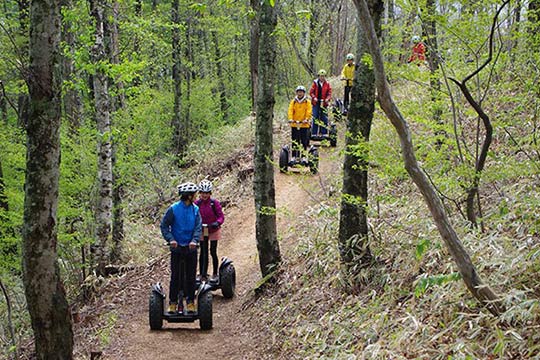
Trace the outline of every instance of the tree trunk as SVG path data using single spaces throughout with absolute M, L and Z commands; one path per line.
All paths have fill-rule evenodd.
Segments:
M 113 202 L 112 198 L 113 186 L 112 163 L 112 137 L 110 115 L 110 108 L 109 81 L 105 66 L 108 62 L 104 41 L 105 37 L 104 29 L 106 0 L 91 0 L 91 12 L 95 22 L 96 29 L 94 46 L 92 50 L 92 59 L 96 69 L 93 79 L 96 124 L 99 135 L 98 154 L 98 201 L 96 211 L 96 240 L 92 248 L 97 274 L 105 275 L 105 268 L 109 261 L 110 257 L 109 247 L 111 242 L 112 226 L 112 212 Z
M 122 181 L 117 166 L 117 141 L 112 137 L 112 204 L 113 208 L 112 213 L 112 246 L 110 258 L 110 262 L 117 263 L 121 261 L 123 250 L 124 232 L 123 209 L 123 195 L 124 191 Z M 120 64 L 119 30 L 118 25 L 119 5 L 118 1 L 114 1 L 113 3 L 111 20 L 106 22 L 105 32 L 105 37 L 110 39 L 108 48 L 109 58 L 112 64 Z M 110 83 L 116 87 L 116 95 L 112 103 L 111 113 L 121 110 L 126 106 L 123 82 L 116 79 L 109 78 Z
M 260 33 L 259 24 L 257 16 L 251 19 L 250 34 L 250 54 L 249 52 L 250 60 L 251 92 L 251 97 L 252 109 L 255 110 L 257 105 L 256 103 L 258 96 L 258 84 L 259 78 L 258 71 L 259 71 L 258 67 L 259 43 L 259 39 Z M 250 4 L 252 9 L 255 14 L 258 14 L 260 9 L 259 1 L 255 0 L 250 0 Z
M 489 53 L 488 57 L 483 64 L 460 82 L 453 78 L 449 78 L 459 87 L 466 99 L 476 112 L 484 125 L 485 134 L 480 153 L 477 157 L 475 164 L 475 171 L 472 183 L 467 190 L 467 196 L 466 200 L 467 208 L 467 217 L 473 226 L 477 226 L 477 215 L 475 209 L 475 200 L 478 196 L 478 204 L 480 204 L 479 195 L 479 188 L 481 176 L 484 169 L 493 135 L 493 127 L 490 118 L 484 111 L 480 103 L 481 101 L 476 101 L 472 96 L 466 84 L 468 80 L 479 74 L 481 70 L 485 68 L 491 61 L 493 57 L 493 40 L 496 28 L 498 16 L 502 10 L 510 0 L 506 0 L 498 10 L 493 20 L 489 40 Z M 478 208 L 480 212 L 480 206 Z
M 354 0 L 358 10 L 361 25 L 366 35 L 370 52 L 372 56 L 379 102 L 383 110 L 395 128 L 400 139 L 405 168 L 422 194 L 440 233 L 469 291 L 491 312 L 496 315 L 500 314 L 505 309 L 500 299 L 491 288 L 483 283 L 476 270 L 469 255 L 463 246 L 451 224 L 441 200 L 437 192 L 419 165 L 416 158 L 408 124 L 394 102 L 390 92 L 390 87 L 386 79 L 383 60 L 373 23 L 369 13 L 369 9 L 366 0 Z
M 214 44 L 214 52 L 218 82 L 218 88 L 220 100 L 220 108 L 223 120 L 228 124 L 228 107 L 226 89 L 225 84 L 225 80 L 223 74 L 222 55 L 219 46 L 219 42 L 216 30 L 211 32 Z
M 9 211 L 9 207 L 6 194 L 5 193 L 5 184 L 3 174 L 2 163 L 0 158 L 0 210 L 2 210 L 6 212 Z
M 69 125 L 70 132 L 72 136 L 75 136 L 80 126 L 80 119 L 82 115 L 82 101 L 78 90 L 73 86 L 77 76 L 75 72 L 75 65 L 71 56 L 74 56 L 75 44 L 75 35 L 71 29 L 71 23 L 66 19 L 62 19 L 62 39 L 69 48 L 70 56 L 62 55 L 62 63 L 63 81 L 68 84 L 65 87 L 63 101 L 65 117 Z M 72 0 L 64 0 L 61 5 L 70 8 L 72 5 Z
M 172 34 L 172 51 L 173 63 L 172 74 L 174 85 L 174 101 L 172 125 L 173 129 L 173 150 L 176 155 L 180 155 L 184 152 L 186 145 L 186 130 L 182 121 L 181 107 L 182 103 L 181 76 L 181 59 L 182 57 L 181 48 L 180 29 L 179 0 L 173 0 L 171 10 L 171 16 L 173 25 Z
M 57 216 L 60 156 L 61 79 L 57 69 L 60 64 L 60 0 L 32 0 L 30 31 L 30 61 L 29 76 L 27 80 L 30 97 L 30 105 L 27 130 L 27 148 L 24 214 L 22 232 L 23 278 L 27 303 L 34 333 L 36 355 L 37 359 L 72 359 L 73 335 L 67 301 L 59 272 L 57 253 Z
M 372 68 L 361 60 L 368 51 L 363 31 L 358 30 L 358 46 L 357 57 L 359 62 L 356 71 L 352 89 L 350 109 L 348 115 L 345 157 L 344 161 L 343 182 L 339 232 L 339 246 L 342 263 L 351 275 L 357 274 L 361 268 L 370 264 L 372 258 L 368 240 L 368 224 L 366 211 L 368 195 L 369 138 L 375 107 L 375 81 Z M 380 20 L 383 9 L 383 1 L 370 2 L 370 11 L 375 23 L 377 34 L 381 31 Z M 353 279 L 354 285 L 360 285 Z
M 254 181 L 254 188 L 256 215 L 256 235 L 261 273 L 263 277 L 272 273 L 281 260 L 276 231 L 274 172 L 273 165 L 273 110 L 275 102 L 274 95 L 274 81 L 276 77 L 276 40 L 273 33 L 277 24 L 277 18 L 276 9 L 264 0 L 258 13 L 260 46 L 258 55 L 259 83 L 257 102 L 256 135 L 254 164 L 255 168 Z
M 438 136 L 436 144 L 441 145 L 446 134 L 443 128 L 444 123 L 442 119 L 442 108 L 440 104 L 441 84 L 438 73 L 440 66 L 436 26 L 436 11 L 435 0 L 426 0 L 426 7 L 425 12 L 422 17 L 422 23 L 424 24 L 424 28 L 427 48 L 427 59 L 430 69 L 430 83 L 431 99 L 433 103 L 433 121 L 440 127 L 435 131 Z

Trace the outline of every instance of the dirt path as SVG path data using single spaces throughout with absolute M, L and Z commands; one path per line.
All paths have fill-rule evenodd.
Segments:
M 244 302 L 251 296 L 250 292 L 260 278 L 255 236 L 255 219 L 253 199 L 251 197 L 239 207 L 227 211 L 223 235 L 218 248 L 218 256 L 229 256 L 234 262 L 237 274 L 237 295 L 231 300 L 223 299 L 220 291 L 214 292 L 213 305 L 213 330 L 206 332 L 199 330 L 198 322 L 185 324 L 165 323 L 162 331 L 150 331 L 148 323 L 148 296 L 151 282 L 161 281 L 167 292 L 169 275 L 168 264 L 168 256 L 164 255 L 152 273 L 151 279 L 144 278 L 139 289 L 133 289 L 129 306 L 123 306 L 116 310 L 118 314 L 117 326 L 111 335 L 112 340 L 100 359 L 190 359 L 203 358 L 211 355 L 213 359 L 261 359 L 265 356 L 257 352 L 256 345 L 242 322 L 246 320 L 240 315 Z M 301 214 L 313 199 L 306 191 L 306 182 L 315 186 L 321 181 L 320 176 L 291 174 L 285 175 L 276 171 L 275 177 L 276 193 L 276 201 L 278 209 L 278 233 L 285 234 L 289 226 L 295 226 L 291 213 Z M 321 151 L 321 176 L 328 176 L 329 164 L 325 159 L 332 150 L 325 149 Z

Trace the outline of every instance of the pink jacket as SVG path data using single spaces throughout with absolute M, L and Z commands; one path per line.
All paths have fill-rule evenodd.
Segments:
M 202 219 L 202 223 L 210 225 L 214 222 L 218 222 L 220 226 L 224 223 L 224 216 L 220 202 L 216 199 L 211 198 L 205 201 L 201 199 L 196 199 L 195 204 L 199 207 L 199 211 Z M 215 232 L 220 228 L 213 228 L 209 227 L 209 233 Z

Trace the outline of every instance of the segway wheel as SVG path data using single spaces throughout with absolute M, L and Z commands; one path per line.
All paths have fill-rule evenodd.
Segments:
M 336 147 L 337 145 L 337 132 L 336 125 L 332 125 L 332 126 L 329 133 L 330 145 L 332 147 Z
M 212 329 L 213 325 L 212 304 L 212 292 L 208 291 L 198 296 L 198 303 L 199 325 L 202 330 L 208 330 Z
M 287 172 L 289 159 L 289 154 L 286 148 L 285 147 L 281 149 L 279 159 L 279 168 L 281 173 L 283 173 Z
M 236 276 L 235 271 L 233 264 L 228 264 L 220 273 L 220 281 L 222 293 L 225 298 L 229 299 L 233 297 L 235 293 Z
M 319 159 L 319 157 L 318 150 L 314 148 L 310 151 L 310 159 L 309 166 L 311 173 L 315 175 L 316 174 L 318 173 Z
M 162 297 L 153 290 L 150 295 L 149 304 L 149 323 L 151 330 L 159 330 L 163 327 L 163 322 L 164 302 Z

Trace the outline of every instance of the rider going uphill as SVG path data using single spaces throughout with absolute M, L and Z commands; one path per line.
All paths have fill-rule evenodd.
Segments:
M 306 90 L 304 86 L 298 86 L 296 89 L 296 96 L 290 103 L 288 110 L 288 117 L 291 128 L 291 133 L 293 153 L 292 152 L 293 162 L 295 158 L 300 156 L 300 144 L 304 150 L 307 150 L 309 143 L 309 131 L 312 114 L 311 106 L 306 95 Z
M 202 222 L 198 207 L 193 203 L 195 195 L 198 191 L 198 185 L 189 182 L 178 185 L 178 191 L 181 199 L 168 208 L 161 222 L 160 228 L 164 239 L 169 243 L 171 258 L 170 264 L 171 268 L 171 275 L 169 291 L 169 313 L 179 312 L 183 312 L 183 298 L 178 299 L 181 289 L 186 297 L 187 311 L 193 314 L 196 310 L 194 302 L 195 296 L 195 287 L 197 260 L 197 248 L 201 234 Z
M 354 60 L 354 54 L 350 53 L 346 55 L 346 63 L 343 68 L 341 75 L 341 79 L 344 83 L 344 102 L 345 112 L 347 112 L 349 107 L 350 97 L 350 92 L 353 86 L 354 74 L 356 66 Z
M 194 202 L 199 208 L 202 219 L 202 223 L 208 225 L 208 239 L 206 240 L 201 236 L 201 251 L 199 259 L 199 267 L 201 278 L 201 280 L 206 281 L 208 277 L 208 258 L 209 244 L 210 246 L 210 253 L 212 257 L 213 273 L 211 281 L 217 281 L 218 267 L 217 244 L 221 237 L 221 226 L 224 221 L 224 216 L 220 202 L 218 200 L 211 197 L 213 186 L 211 181 L 205 179 L 199 183 L 200 198 Z
M 332 92 L 330 84 L 326 80 L 326 71 L 322 68 L 318 73 L 318 78 L 313 81 L 310 91 L 310 96 L 312 100 L 312 110 L 313 116 L 312 135 L 327 135 L 328 117 L 328 109 L 332 96 Z

